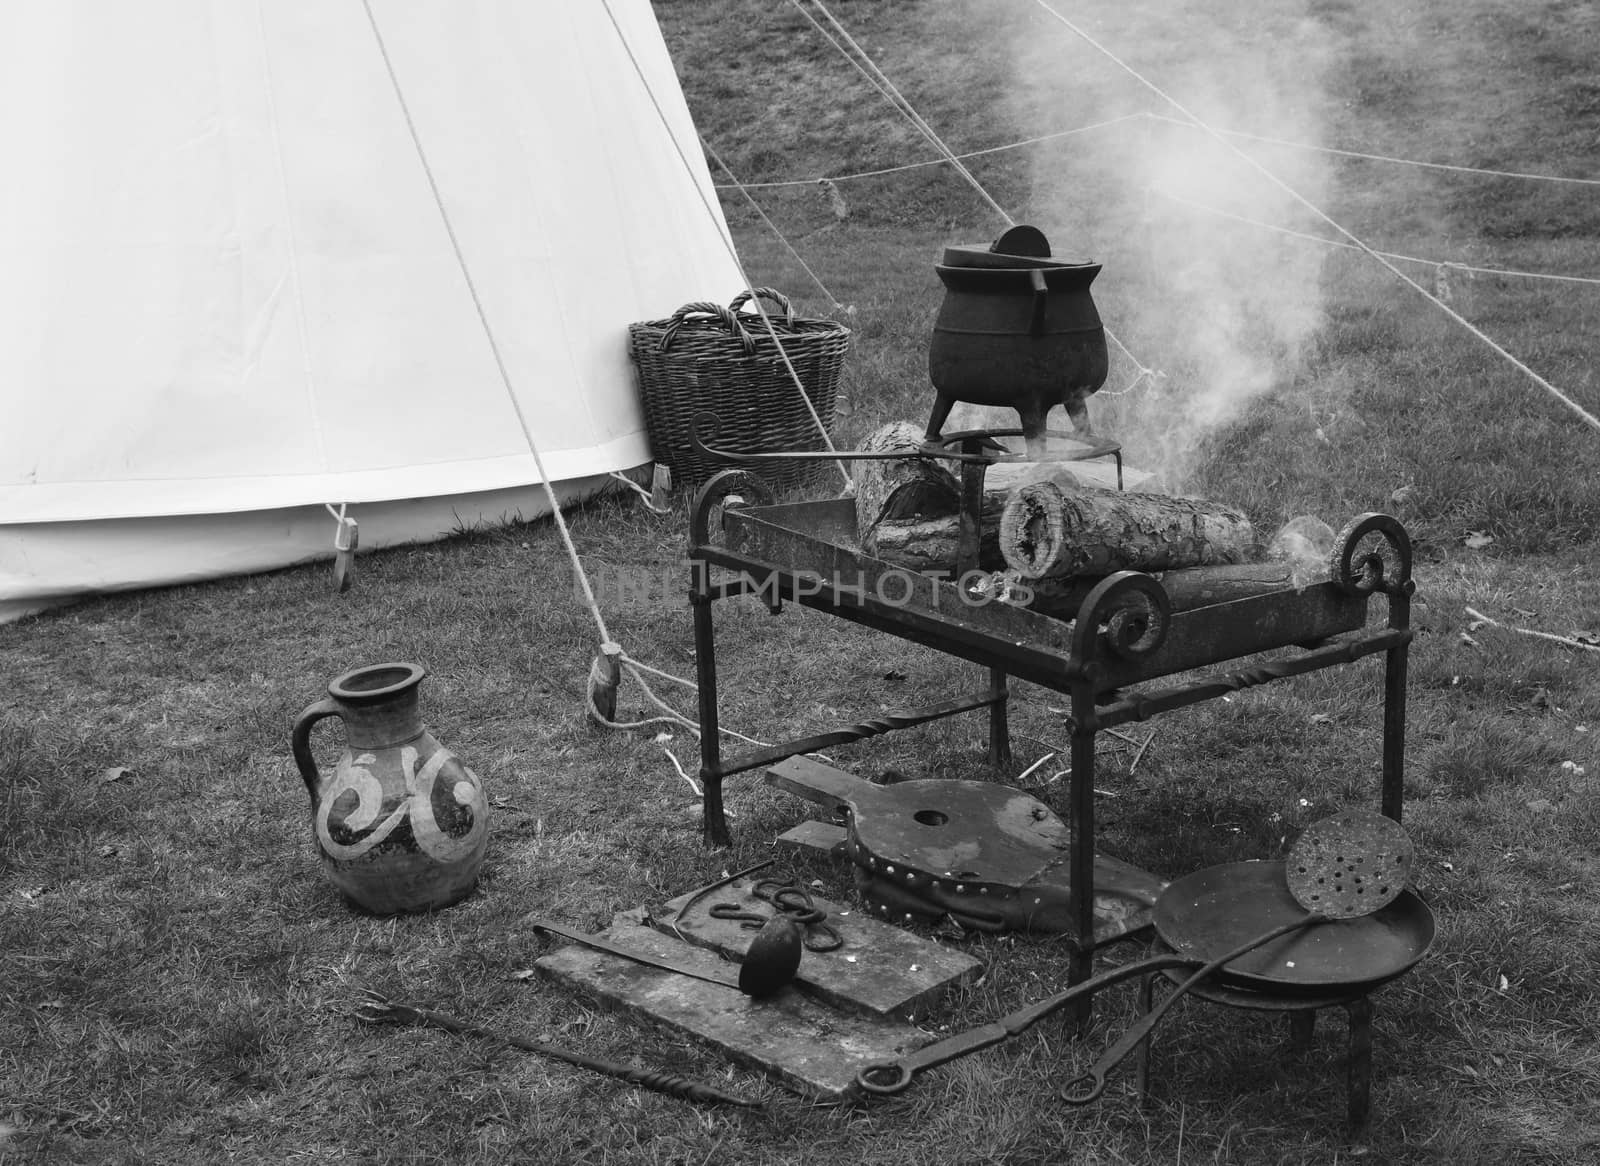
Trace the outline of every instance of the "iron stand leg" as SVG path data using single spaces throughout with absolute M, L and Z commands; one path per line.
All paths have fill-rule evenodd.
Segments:
M 1408 644 L 1387 650 L 1385 657 L 1385 696 L 1383 738 L 1382 813 L 1396 821 L 1401 821 L 1403 798 L 1403 780 L 1406 712 L 1405 708 L 1408 666 Z
M 1311 1046 L 1314 1034 L 1316 1013 L 1314 1008 L 1289 1012 L 1287 1019 L 1289 1035 L 1289 1049 L 1295 1053 L 1302 1053 Z
M 1151 1101 L 1150 1085 L 1154 1040 L 1154 1032 L 1135 1049 L 1135 1071 L 1136 1087 L 1141 1106 L 1148 1107 Z M 1150 1012 L 1153 1006 L 1153 986 L 1157 973 L 1147 973 L 1140 977 L 1137 995 L 1137 1019 L 1141 1019 Z
M 1069 965 L 1069 985 L 1086 981 L 1092 972 L 1096 918 L 1094 908 L 1095 823 L 1094 775 L 1097 712 L 1095 707 L 1093 686 L 1085 680 L 1072 684 L 1071 702 L 1073 721 L 1070 750 L 1070 840 L 1069 859 L 1075 939 Z M 1086 996 L 1073 1012 L 1080 1026 L 1088 1022 L 1092 997 Z
M 703 562 L 691 565 L 690 599 L 693 613 L 698 693 L 698 715 L 701 733 L 700 748 L 701 757 L 700 776 L 703 794 L 703 838 L 707 847 L 720 848 L 730 846 L 731 840 L 723 804 L 714 635 L 712 615 L 712 598 L 707 589 L 709 569 Z
M 1382 813 L 1398 822 L 1402 819 L 1403 783 L 1409 644 L 1402 643 L 1385 651 L 1385 662 L 1382 780 Z M 1387 591 L 1389 625 L 1391 629 L 1409 632 L 1411 597 L 1414 588 L 1407 565 L 1404 581 Z
M 998 694 L 998 698 L 989 708 L 989 735 L 988 760 L 991 767 L 999 768 L 1010 764 L 1012 756 L 1008 722 L 1008 709 L 1009 693 L 1007 672 L 1000 668 L 990 668 L 989 673 L 991 690 Z
M 1370 1126 L 1370 1115 L 1372 1072 L 1372 1023 L 1373 1007 L 1369 996 L 1363 995 L 1346 1005 L 1349 1016 L 1348 1096 L 1347 1118 L 1349 1137 L 1353 1143 L 1365 1142 Z
M 961 492 L 958 530 L 956 586 L 965 588 L 967 574 L 979 568 L 982 533 L 982 511 L 987 463 L 980 461 L 963 461 L 961 465 L 960 486 Z M 961 453 L 976 457 L 984 453 L 981 438 L 969 437 L 961 442 Z
M 956 573 L 956 587 L 965 591 L 969 574 L 979 571 L 982 534 L 982 514 L 987 461 L 966 461 L 961 464 L 961 486 Z M 1007 673 L 1004 669 L 993 667 L 989 671 L 991 690 L 999 694 L 999 699 L 989 707 L 989 764 L 997 768 L 1010 764 L 1011 756 L 1007 711 L 1008 697 Z M 977 457 L 985 452 L 981 437 L 968 437 L 961 442 L 961 452 Z

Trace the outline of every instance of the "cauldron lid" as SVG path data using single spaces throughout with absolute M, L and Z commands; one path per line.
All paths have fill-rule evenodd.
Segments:
M 1006 231 L 990 248 L 993 253 L 1047 259 L 1052 255 L 1047 237 L 1037 228 L 1025 225 L 1017 225 Z
M 980 244 L 958 245 L 945 248 L 943 266 L 960 267 L 1023 269 L 1045 267 L 1088 266 L 1090 261 L 1052 258 L 1049 242 L 1041 230 L 1032 226 L 1018 225 L 1007 230 L 992 244 L 986 247 Z

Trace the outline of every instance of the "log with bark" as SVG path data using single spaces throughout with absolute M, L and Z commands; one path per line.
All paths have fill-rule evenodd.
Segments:
M 854 464 L 855 502 L 861 546 L 865 553 L 911 570 L 953 572 L 957 564 L 960 526 L 960 479 L 949 463 L 932 458 L 859 461 Z M 1000 519 L 1007 501 L 1016 488 L 1029 482 L 1050 481 L 1072 488 L 1077 482 L 1069 470 L 1058 464 L 989 466 L 981 511 L 979 567 L 997 571 L 1005 565 L 999 546 Z M 859 448 L 871 452 L 890 452 L 920 449 L 924 440 L 922 429 L 906 420 L 888 423 L 868 437 Z
M 1124 569 L 1154 572 L 1190 567 L 1244 563 L 1260 558 L 1260 550 L 1249 520 L 1235 508 L 1203 500 L 1084 487 L 1063 489 L 1049 482 L 1024 486 L 1005 504 L 998 541 L 1006 565 L 1027 579 L 1106 575 Z
M 864 546 L 875 526 L 885 518 L 910 520 L 920 517 L 944 516 L 959 505 L 959 480 L 943 463 L 931 457 L 857 461 L 852 464 L 858 530 Z M 923 446 L 923 431 L 910 421 L 891 422 L 871 434 L 860 446 L 861 453 L 897 453 L 917 450 Z
M 1294 588 L 1305 580 L 1297 580 L 1294 565 L 1279 558 L 1261 562 L 1187 568 L 1167 571 L 1156 576 L 1176 613 Z M 999 573 L 991 588 L 1011 595 L 1015 602 L 1026 596 L 1025 606 L 1042 614 L 1065 620 L 1075 619 L 1092 588 L 1102 581 L 1103 576 L 1091 576 L 1026 579 L 1011 569 Z

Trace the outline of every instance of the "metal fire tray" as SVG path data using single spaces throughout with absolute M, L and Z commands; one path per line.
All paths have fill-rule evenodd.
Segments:
M 725 552 L 707 548 L 706 560 L 744 573 L 772 595 L 780 584 L 792 584 L 798 602 L 811 607 L 809 591 L 829 606 L 856 608 L 863 623 L 886 622 L 898 634 L 985 664 L 1003 658 L 1015 676 L 1054 688 L 1080 676 L 1092 660 L 1099 665 L 1096 686 L 1102 691 L 1192 670 L 1227 659 L 1316 642 L 1361 629 L 1367 621 L 1368 594 L 1329 582 L 1288 589 L 1167 615 L 1168 627 L 1148 648 L 1107 652 L 1095 633 L 1075 636 L 1074 624 L 1084 625 L 1084 613 L 1109 618 L 1130 606 L 1137 616 L 1159 585 L 1152 577 L 1128 571 L 1112 578 L 1100 604 L 1086 599 L 1078 620 L 1064 620 L 1001 601 L 975 602 L 950 580 L 935 579 L 866 554 L 859 548 L 853 502 L 849 498 L 731 509 L 724 515 Z

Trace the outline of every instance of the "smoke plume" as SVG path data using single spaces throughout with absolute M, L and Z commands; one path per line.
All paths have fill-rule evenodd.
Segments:
M 1256 398 L 1291 388 L 1307 342 L 1321 322 L 1320 273 L 1328 249 L 1242 220 L 1324 235 L 1328 232 L 1291 195 L 1037 5 L 1021 2 L 1013 12 L 1015 124 L 1043 133 L 1135 114 L 1132 119 L 1036 148 L 1030 216 L 1050 237 L 1056 254 L 1096 260 L 1106 265 L 1093 290 L 1105 323 L 1139 363 L 1111 344 L 1112 377 L 1089 405 L 1096 429 L 1123 440 L 1129 465 L 1155 472 L 1164 489 L 1188 489 L 1201 443 Z M 1137 0 L 1089 9 L 1052 0 L 1060 12 L 1213 129 L 1253 135 L 1224 137 L 1316 205 L 1322 205 L 1330 186 L 1325 154 L 1271 145 L 1257 138 L 1316 144 L 1322 140 L 1325 77 L 1332 56 L 1329 32 L 1308 15 L 1309 0 L 1234 0 L 1176 7 L 1165 0 Z M 1135 378 L 1140 363 L 1165 375 Z

